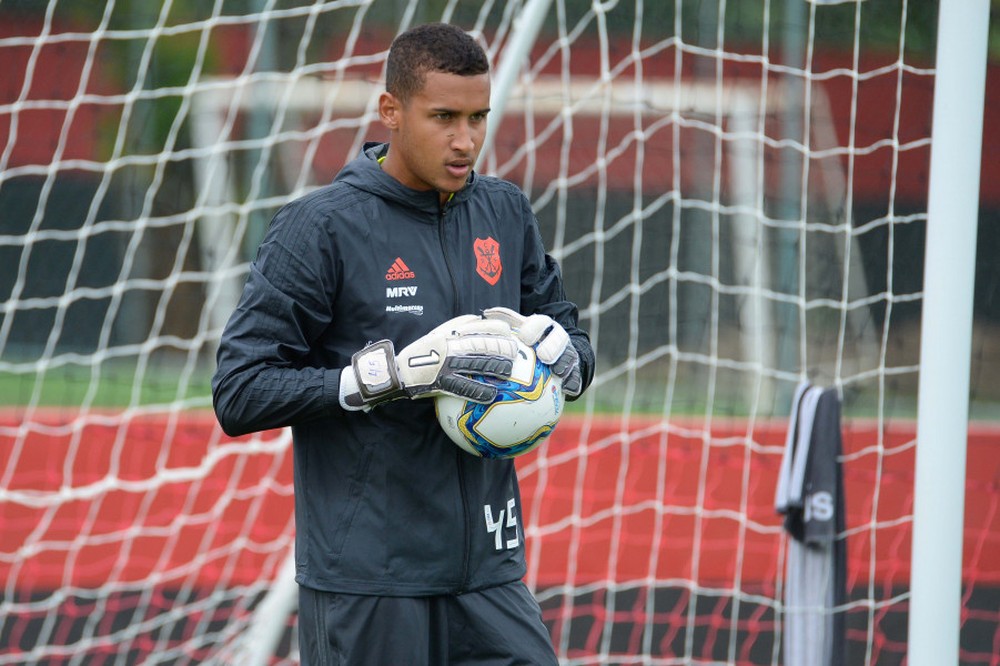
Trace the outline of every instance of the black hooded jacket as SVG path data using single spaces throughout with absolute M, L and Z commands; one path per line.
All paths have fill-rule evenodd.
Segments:
M 593 377 L 594 356 L 586 333 L 579 329 L 577 307 L 566 299 L 558 266 L 544 251 L 534 215 L 524 194 L 508 181 L 476 175 L 442 207 L 437 193 L 411 190 L 383 172 L 376 160 L 387 152 L 386 144 L 369 144 L 330 184 L 286 205 L 277 213 L 259 249 L 238 306 L 223 333 L 213 385 L 214 408 L 224 429 L 230 436 L 289 425 L 293 429 L 297 582 L 314 589 L 361 594 L 413 596 L 464 592 L 514 581 L 525 574 L 521 503 L 513 461 L 477 459 L 451 443 L 437 424 L 432 400 L 400 400 L 382 405 L 368 413 L 342 410 L 339 403 L 340 371 L 350 365 L 352 354 L 370 342 L 388 338 L 400 349 L 449 318 L 498 306 L 551 316 L 565 327 L 580 355 L 585 387 Z

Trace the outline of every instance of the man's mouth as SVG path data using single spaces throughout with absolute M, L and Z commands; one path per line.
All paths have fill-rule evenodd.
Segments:
M 446 164 L 446 168 L 451 175 L 457 178 L 467 176 L 470 170 L 470 163 L 465 161 L 458 162 L 454 162 Z

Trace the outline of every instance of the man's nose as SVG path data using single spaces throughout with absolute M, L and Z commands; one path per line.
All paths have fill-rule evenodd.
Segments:
M 456 151 L 465 153 L 470 152 L 474 149 L 475 143 L 472 129 L 467 122 L 459 122 L 451 138 L 451 147 Z

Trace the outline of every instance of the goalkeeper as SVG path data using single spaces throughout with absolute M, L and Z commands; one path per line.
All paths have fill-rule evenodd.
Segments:
M 561 377 L 568 400 L 577 398 L 593 379 L 594 355 L 587 334 L 578 327 L 578 309 L 565 295 L 559 267 L 543 248 L 536 220 L 523 193 L 513 184 L 473 172 L 484 139 L 490 102 L 489 62 L 482 48 L 465 32 L 442 23 L 415 27 L 395 38 L 388 56 L 385 91 L 379 98 L 378 113 L 390 142 L 369 144 L 328 185 L 286 205 L 276 214 L 252 265 L 242 297 L 222 336 L 213 384 L 214 407 L 224 430 L 231 436 L 290 425 L 293 437 L 300 650 L 303 664 L 556 664 L 556 657 L 538 605 L 521 580 L 526 571 L 521 500 L 513 461 L 474 458 L 451 443 L 435 419 L 432 395 L 449 393 L 479 401 L 489 400 L 494 390 L 478 376 L 508 376 L 519 336 Z

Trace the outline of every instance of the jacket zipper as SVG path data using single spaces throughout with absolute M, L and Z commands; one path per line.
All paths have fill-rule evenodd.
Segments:
M 445 266 L 452 286 L 452 305 L 451 312 L 452 316 L 457 316 L 464 313 L 459 312 L 459 297 L 458 284 L 456 280 L 453 266 L 449 254 L 445 236 L 445 227 L 444 222 L 447 211 L 448 203 L 440 205 L 438 217 L 438 231 L 439 241 L 444 259 Z
M 461 456 L 467 455 L 460 450 L 456 450 L 457 471 L 465 525 L 465 534 L 461 568 L 461 576 L 459 584 L 458 593 L 464 593 L 469 585 L 472 528 L 470 524 L 470 517 L 469 502 L 464 470 L 465 462 Z
M 465 529 L 461 568 L 461 575 L 458 592 L 462 593 L 468 588 L 469 582 L 473 527 L 471 523 L 471 514 L 465 474 L 465 461 L 463 457 L 465 454 L 456 448 L 456 463 Z M 445 234 L 445 228 L 444 221 L 447 209 L 447 202 L 440 207 L 438 219 L 438 235 L 446 269 L 451 283 L 453 296 L 452 315 L 459 316 L 459 295 L 458 286 L 448 250 Z

